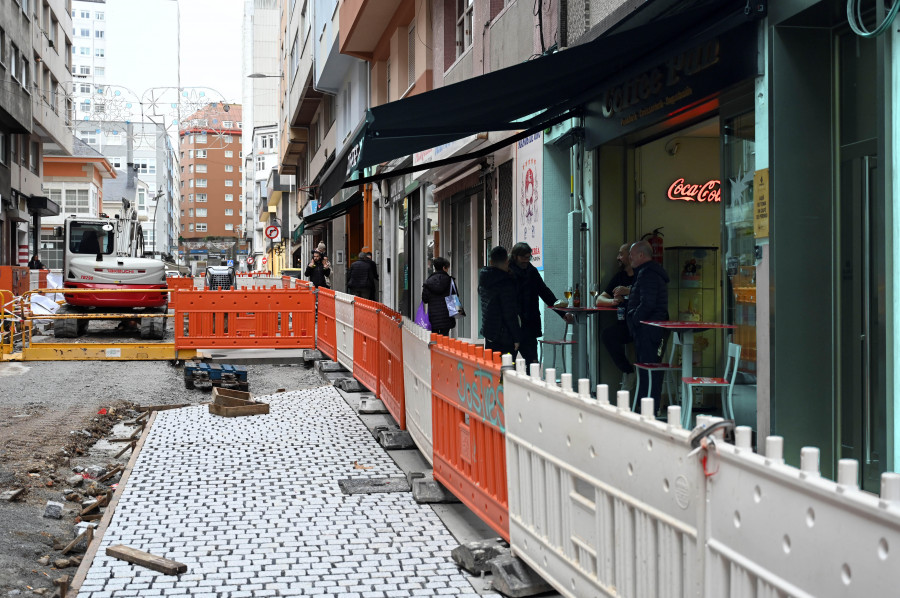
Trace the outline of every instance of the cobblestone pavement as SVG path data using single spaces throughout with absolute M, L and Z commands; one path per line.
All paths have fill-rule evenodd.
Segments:
M 332 386 L 270 395 L 271 414 L 226 419 L 210 415 L 204 405 L 158 413 L 97 554 L 78 595 L 82 598 L 173 596 L 221 597 L 314 595 L 353 598 L 407 596 L 479 596 L 448 556 L 456 542 L 429 506 L 415 503 L 410 493 L 344 496 L 337 485 L 340 479 L 396 476 L 403 475 Z M 188 571 L 180 576 L 169 576 L 105 556 L 105 548 L 119 543 L 187 564 Z

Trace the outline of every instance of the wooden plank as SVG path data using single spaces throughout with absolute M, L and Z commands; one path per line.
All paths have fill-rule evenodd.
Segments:
M 269 414 L 269 404 L 256 404 L 237 406 L 227 406 L 212 404 L 208 405 L 209 413 L 225 417 L 234 417 L 254 415 L 265 414 Z
M 112 477 L 124 468 L 122 464 L 118 464 L 111 469 L 108 473 L 97 479 L 97 482 L 104 482 Z
M 121 560 L 160 572 L 167 575 L 178 575 L 187 571 L 187 565 L 146 552 L 122 545 L 108 546 L 106 550 L 106 555 Z
M 150 412 L 161 411 L 180 408 L 187 407 L 191 404 L 175 404 L 173 405 L 163 405 L 141 406 L 136 407 L 136 410 L 140 412 Z

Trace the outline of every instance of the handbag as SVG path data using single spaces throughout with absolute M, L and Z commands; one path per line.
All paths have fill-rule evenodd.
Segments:
M 414 322 L 418 325 L 427 330 L 431 331 L 432 329 L 428 315 L 425 307 L 425 303 L 421 302 L 416 313 Z
M 451 278 L 451 289 L 450 295 L 444 297 L 449 316 L 455 318 L 460 318 L 466 316 L 456 289 L 455 283 Z

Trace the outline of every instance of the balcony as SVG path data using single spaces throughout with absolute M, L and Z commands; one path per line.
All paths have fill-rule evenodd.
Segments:
M 340 5 L 339 18 L 340 52 L 352 56 L 365 60 L 371 61 L 376 46 L 383 35 L 396 11 L 402 5 L 402 0 L 345 0 Z

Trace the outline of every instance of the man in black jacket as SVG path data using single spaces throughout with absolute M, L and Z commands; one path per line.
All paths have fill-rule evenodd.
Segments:
M 553 306 L 558 299 L 545 283 L 539 272 L 531 263 L 532 255 L 532 249 L 527 243 L 519 242 L 513 246 L 509 263 L 511 272 L 516 280 L 518 296 L 519 315 L 521 319 L 522 338 L 518 352 L 528 363 L 538 362 L 537 338 L 542 336 L 540 307 L 538 299 L 542 300 L 549 306 Z M 560 315 L 568 323 L 574 322 L 574 317 L 570 314 Z
M 317 288 L 322 286 L 328 289 L 327 278 L 331 273 L 330 264 L 327 259 L 318 250 L 314 250 L 312 259 L 306 268 L 304 274 L 311 283 Z
M 450 263 L 447 259 L 440 256 L 434 259 L 435 272 L 423 282 L 422 301 L 426 304 L 429 322 L 433 333 L 447 336 L 451 329 L 455 328 L 456 322 L 455 318 L 450 317 L 445 298 L 449 296 L 455 284 L 448 271 Z
M 669 277 L 661 265 L 652 260 L 652 249 L 648 241 L 640 241 L 632 245 L 629 255 L 635 278 L 628 297 L 626 319 L 629 329 L 634 340 L 637 363 L 660 363 L 666 335 L 665 329 L 641 323 L 645 321 L 665 321 L 669 319 L 668 308 L 668 288 Z M 650 379 L 640 382 L 640 388 L 650 388 L 650 392 L 644 396 L 653 396 L 655 404 L 654 414 L 659 410 L 663 371 L 650 373 Z M 646 376 L 648 372 L 642 369 L 640 375 Z M 648 382 L 649 386 L 643 383 Z
M 480 269 L 478 291 L 480 300 L 482 321 L 480 333 L 485 339 L 485 348 L 514 355 L 519 348 L 522 335 L 518 316 L 516 283 L 509 271 L 508 256 L 505 248 L 498 246 L 490 251 L 490 265 Z
M 367 299 L 373 299 L 372 292 L 372 275 L 370 263 L 366 258 L 366 252 L 360 252 L 356 261 L 352 263 L 347 271 L 346 280 L 346 285 L 349 293 L 356 296 Z

